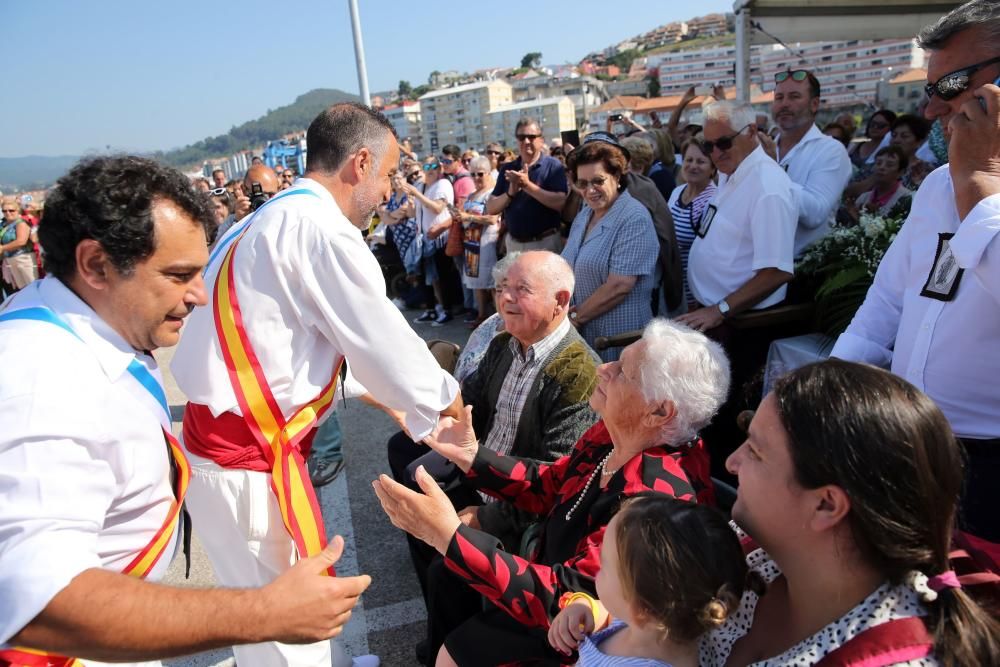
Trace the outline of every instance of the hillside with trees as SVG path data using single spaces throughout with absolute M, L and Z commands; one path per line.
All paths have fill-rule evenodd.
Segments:
M 271 140 L 278 139 L 288 133 L 304 131 L 315 117 L 326 108 L 335 103 L 347 101 L 359 101 L 359 96 L 336 89 L 315 89 L 298 97 L 293 103 L 267 112 L 264 116 L 232 128 L 228 133 L 207 138 L 185 147 L 165 152 L 159 151 L 152 156 L 172 166 L 181 167 L 200 166 L 204 161 L 260 146 Z

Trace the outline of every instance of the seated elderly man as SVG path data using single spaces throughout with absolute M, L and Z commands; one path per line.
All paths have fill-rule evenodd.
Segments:
M 597 357 L 567 320 L 568 306 L 575 285 L 572 270 L 560 256 L 547 250 L 522 253 L 508 269 L 497 303 L 506 331 L 494 337 L 476 370 L 465 379 L 462 390 L 464 402 L 472 407 L 475 431 L 485 434 L 483 446 L 501 455 L 510 454 L 548 462 L 568 453 L 582 433 L 596 420 L 588 401 L 596 383 Z M 474 518 L 488 532 L 516 545 L 524 528 L 537 518 L 518 511 L 506 502 L 492 502 L 482 505 L 483 499 L 462 477 L 454 465 L 400 432 L 388 441 L 388 458 L 394 479 L 415 488 L 412 471 L 422 464 L 445 489 L 454 506 Z M 426 599 L 426 573 L 434 551 L 417 540 L 410 540 L 414 565 Z
M 418 469 L 416 477 L 424 495 L 406 488 L 383 475 L 373 486 L 393 524 L 432 546 L 442 556 L 432 571 L 432 584 L 447 592 L 447 599 L 430 609 L 428 621 L 433 651 L 443 642 L 436 665 L 475 665 L 538 661 L 559 664 L 562 658 L 547 644 L 546 633 L 564 592 L 581 590 L 594 596 L 603 532 L 623 499 L 647 490 L 694 501 L 697 487 L 708 484 L 706 453 L 697 438 L 698 430 L 710 420 L 728 393 L 729 363 L 720 345 L 683 325 L 657 318 L 648 325 L 641 340 L 626 348 L 619 359 L 598 368 L 599 383 L 589 402 L 602 419 L 581 437 L 571 454 L 549 464 L 495 452 L 479 444 L 472 420 L 443 419 L 425 442 L 460 468 L 467 482 L 489 495 L 509 501 L 519 509 L 543 515 L 540 546 L 529 561 L 502 549 L 497 539 L 461 518 L 427 472 Z M 483 596 L 492 603 L 483 611 Z

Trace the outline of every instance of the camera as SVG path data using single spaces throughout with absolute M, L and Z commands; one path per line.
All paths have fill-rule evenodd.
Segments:
M 254 181 L 251 185 L 250 200 L 250 210 L 255 211 L 268 201 L 272 195 L 264 192 L 260 183 Z

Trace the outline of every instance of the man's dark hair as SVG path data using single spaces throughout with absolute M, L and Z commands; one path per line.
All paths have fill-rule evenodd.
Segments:
M 307 129 L 307 171 L 331 173 L 339 169 L 349 157 L 363 147 L 368 147 L 377 160 L 381 160 L 385 153 L 388 136 L 397 137 L 395 130 L 384 114 L 358 103 L 351 102 L 337 104 L 320 113 Z
M 994 46 L 1000 45 L 1000 4 L 995 0 L 971 0 L 945 15 L 934 24 L 926 27 L 917 35 L 918 46 L 927 50 L 940 50 L 952 36 L 973 28 L 981 28 L 986 31 L 982 36 Z
M 220 166 L 212 170 L 213 177 L 215 173 L 223 173 L 225 176 L 225 171 Z
M 535 118 L 531 117 L 521 117 L 518 121 L 515 127 L 515 134 L 523 128 L 532 125 L 538 127 L 541 133 L 541 126 Z
M 462 153 L 460 147 L 454 144 L 449 144 L 441 147 L 441 154 L 449 157 L 455 160 L 460 160 Z
M 820 98 L 821 94 L 821 88 L 820 83 L 815 75 L 811 71 L 807 71 L 807 79 L 809 83 L 810 98 Z
M 76 270 L 75 252 L 79 243 L 86 239 L 93 239 L 99 242 L 117 271 L 125 275 L 131 273 L 137 263 L 152 255 L 156 247 L 152 209 L 157 200 L 168 200 L 203 227 L 207 240 L 215 230 L 215 223 L 207 195 L 196 191 L 185 176 L 178 171 L 148 159 L 132 156 L 102 156 L 81 161 L 59 180 L 45 202 L 45 214 L 38 228 L 39 241 L 44 251 L 44 270 L 66 282 L 72 278 Z

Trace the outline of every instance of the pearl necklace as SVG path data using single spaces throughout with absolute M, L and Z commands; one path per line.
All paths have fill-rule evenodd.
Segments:
M 599 471 L 602 473 L 602 477 L 606 475 L 610 476 L 616 473 L 620 467 L 610 471 L 605 470 L 606 463 L 610 458 L 613 452 L 609 452 L 597 465 L 585 484 L 581 493 L 573 505 L 566 513 L 566 520 L 569 521 L 574 513 L 582 502 Z

